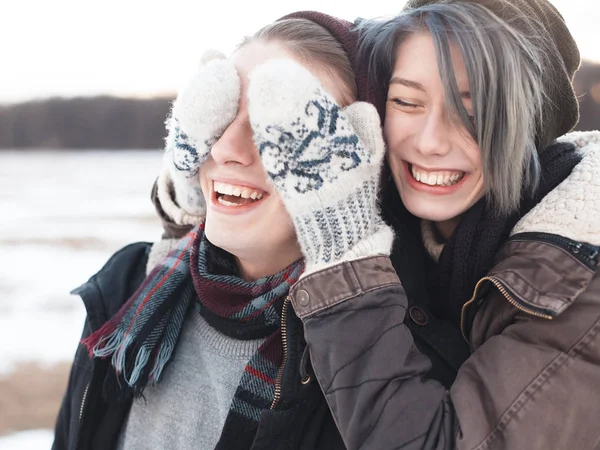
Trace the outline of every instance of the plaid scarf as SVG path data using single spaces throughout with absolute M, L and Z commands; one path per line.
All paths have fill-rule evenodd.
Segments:
M 110 320 L 82 342 L 87 347 L 91 357 L 110 358 L 113 369 L 110 374 L 112 381 L 105 381 L 105 395 L 107 384 L 121 387 L 137 396 L 141 395 L 146 386 L 158 383 L 166 366 L 172 359 L 187 311 L 195 302 L 200 313 L 209 324 L 224 334 L 241 340 L 267 338 L 248 362 L 235 394 L 221 436 L 236 436 L 235 442 L 243 449 L 251 444 L 257 429 L 261 411 L 270 407 L 275 395 L 275 381 L 284 356 L 280 330 L 281 308 L 290 288 L 298 279 L 303 269 L 303 263 L 298 261 L 279 273 L 249 283 L 236 276 L 210 273 L 211 259 L 219 249 L 213 246 L 204 236 L 204 225 L 199 225 L 182 239 L 171 253 L 152 271 L 134 294 Z

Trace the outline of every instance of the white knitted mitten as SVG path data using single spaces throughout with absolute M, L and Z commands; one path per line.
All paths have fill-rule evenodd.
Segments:
M 270 179 L 278 191 L 293 222 L 306 263 L 306 274 L 336 263 L 380 254 L 390 255 L 394 232 L 380 218 L 377 201 L 380 172 L 385 149 L 378 115 L 374 107 L 367 103 L 357 102 L 344 109 L 340 108 L 332 97 L 322 87 L 317 78 L 302 66 L 290 60 L 271 60 L 255 69 L 252 73 L 248 93 L 250 119 L 255 141 Z
M 176 202 L 186 213 L 195 216 L 204 216 L 206 212 L 206 205 L 200 186 L 199 169 L 209 156 L 212 147 L 236 116 L 240 94 L 240 81 L 236 70 L 231 61 L 227 60 L 221 53 L 212 50 L 205 53 L 201 60 L 200 66 L 185 88 L 181 90 L 173 104 L 171 114 L 166 123 L 168 133 L 165 151 L 165 164 L 169 169 L 170 177 L 174 187 Z

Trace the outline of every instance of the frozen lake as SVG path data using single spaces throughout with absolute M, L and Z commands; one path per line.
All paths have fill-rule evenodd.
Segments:
M 71 360 L 78 343 L 84 319 L 84 309 L 79 297 L 69 295 L 70 290 L 84 282 L 100 268 L 112 253 L 128 243 L 143 240 L 153 241 L 160 237 L 161 229 L 149 198 L 150 190 L 161 164 L 161 151 L 32 152 L 26 151 L 0 152 L 0 309 L 0 374 L 9 372 L 19 363 L 35 362 L 45 364 Z

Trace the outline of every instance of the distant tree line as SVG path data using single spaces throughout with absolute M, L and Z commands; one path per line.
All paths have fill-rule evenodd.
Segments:
M 164 122 L 170 107 L 172 98 L 137 99 L 100 96 L 101 97 L 55 98 L 12 105 L 0 106 L 0 149 L 30 148 L 35 149 L 154 149 L 163 147 L 165 132 Z M 577 130 L 594 130 L 600 128 L 600 64 L 585 62 L 577 74 L 575 80 L 575 87 L 580 100 L 581 118 Z
M 172 99 L 166 98 L 138 99 L 102 96 L 98 97 L 54 98 L 11 105 L 0 106 L 0 148 L 63 149 L 154 149 L 163 147 L 165 132 L 164 122 L 169 111 Z

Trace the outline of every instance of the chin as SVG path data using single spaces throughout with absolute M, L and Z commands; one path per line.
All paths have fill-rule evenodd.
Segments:
M 205 237 L 214 245 L 233 254 L 235 250 L 240 247 L 240 243 L 236 241 L 244 235 L 220 224 L 207 220 L 205 226 Z
M 448 204 L 448 202 L 430 202 L 414 199 L 404 199 L 403 197 L 402 201 L 409 212 L 420 219 L 436 222 L 444 222 L 452 220 L 460 216 L 465 212 L 464 208 L 458 208 Z

